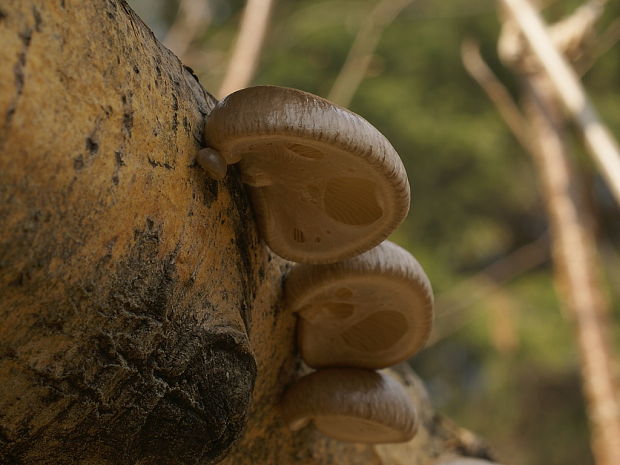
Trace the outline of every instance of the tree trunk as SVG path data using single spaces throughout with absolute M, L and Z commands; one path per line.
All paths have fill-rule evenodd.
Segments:
M 484 454 L 478 446 L 432 413 L 420 384 L 411 373 L 399 375 L 410 387 L 423 421 L 417 438 L 401 446 L 366 446 L 346 444 L 324 438 L 310 428 L 293 435 L 280 421 L 276 404 L 285 387 L 299 375 L 300 363 L 294 351 L 295 319 L 281 304 L 281 280 L 290 264 L 270 254 L 259 239 L 246 193 L 234 168 L 223 182 L 210 181 L 193 161 L 202 137 L 203 120 L 215 103 L 190 70 L 159 42 L 123 0 L 4 0 L 0 8 L 0 303 L 0 464 L 209 464 L 225 458 L 227 464 L 290 464 L 309 463 L 426 464 L 447 453 Z

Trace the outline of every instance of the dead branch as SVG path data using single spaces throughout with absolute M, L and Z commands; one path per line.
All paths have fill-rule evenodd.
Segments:
M 553 254 L 559 295 L 574 322 L 581 361 L 582 377 L 589 417 L 592 429 L 592 448 L 598 465 L 617 465 L 620 461 L 620 408 L 618 404 L 615 365 L 609 331 L 609 306 L 603 293 L 595 241 L 592 229 L 592 220 L 584 203 L 580 185 L 569 158 L 562 133 L 563 122 L 556 109 L 546 78 L 540 77 L 530 80 L 526 109 L 532 121 L 532 126 L 539 150 L 532 153 L 539 169 L 546 204 L 551 222 L 553 241 Z
M 328 99 L 342 106 L 348 106 L 365 76 L 374 53 L 377 47 L 383 32 L 388 25 L 393 22 L 403 9 L 412 4 L 414 0 L 382 0 L 375 7 L 362 24 L 356 36 L 343 65 L 328 95 Z
M 484 60 L 480 52 L 480 48 L 478 43 L 472 39 L 468 39 L 463 42 L 461 49 L 461 56 L 465 68 L 472 78 L 477 81 L 489 98 L 495 105 L 502 118 L 523 148 L 529 151 L 530 147 L 528 124 L 514 100 L 506 88 L 496 76 Z
M 223 97 L 250 84 L 256 70 L 262 49 L 272 7 L 274 0 L 248 0 L 244 10 L 239 31 L 228 67 L 219 90 L 219 96 Z
M 616 18 L 597 39 L 584 57 L 577 65 L 577 70 L 579 75 L 582 76 L 588 72 L 594 65 L 598 59 L 616 45 L 620 39 L 620 18 Z
M 559 289 L 558 296 L 567 308 L 575 326 L 577 343 L 581 358 L 582 378 L 592 431 L 592 448 L 599 465 L 610 465 L 620 463 L 620 409 L 616 395 L 616 378 L 614 357 L 610 343 L 608 305 L 603 293 L 591 217 L 585 205 L 578 179 L 572 168 L 562 133 L 564 122 L 555 99 L 558 87 L 549 69 L 544 69 L 549 63 L 535 50 L 543 66 L 536 71 L 524 66 L 525 60 L 506 60 L 516 66 L 529 85 L 526 109 L 535 144 L 528 143 L 529 151 L 538 166 L 543 187 L 543 195 L 551 222 L 555 274 Z M 528 5 L 530 15 L 538 22 L 533 33 L 524 26 L 531 18 L 526 17 L 519 26 L 526 35 L 530 32 L 529 42 L 533 49 L 542 40 L 543 48 L 567 70 L 573 72 L 556 51 L 535 11 Z M 508 29 L 512 21 L 508 20 L 502 30 L 504 58 L 510 58 L 517 31 Z M 514 18 L 518 15 L 515 5 L 528 2 L 503 0 L 512 7 L 511 13 Z M 581 90 L 578 81 L 571 91 Z M 587 108 L 587 99 L 582 91 L 581 97 Z M 551 72 L 558 72 L 552 65 Z
M 174 22 L 168 31 L 163 41 L 165 46 L 171 49 L 179 58 L 184 59 L 193 41 L 199 33 L 204 31 L 208 25 L 211 19 L 211 12 L 208 0 L 181 0 L 177 14 Z
M 469 320 L 466 310 L 482 300 L 501 292 L 503 285 L 524 274 L 547 261 L 549 257 L 549 240 L 546 234 L 532 242 L 520 247 L 469 278 L 460 282 L 452 288 L 438 295 L 436 299 L 436 307 L 437 311 L 436 324 L 429 345 L 433 344 L 455 332 Z
M 620 151 L 613 136 L 601 120 L 580 83 L 575 72 L 557 50 L 543 22 L 538 13 L 527 0 L 500 0 L 512 18 L 523 34 L 534 55 L 537 57 L 555 92 L 583 134 L 588 150 L 594 158 L 601 172 L 617 201 L 620 205 Z

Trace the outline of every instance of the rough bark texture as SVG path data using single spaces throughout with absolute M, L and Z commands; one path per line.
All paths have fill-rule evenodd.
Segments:
M 403 375 L 422 411 L 423 426 L 416 440 L 400 446 L 356 446 L 328 440 L 310 429 L 292 435 L 280 421 L 276 402 L 302 369 L 294 350 L 294 317 L 281 306 L 281 281 L 289 264 L 271 255 L 259 240 L 246 194 L 234 168 L 223 182 L 210 181 L 193 161 L 202 137 L 203 120 L 215 103 L 190 71 L 162 46 L 122 0 L 4 0 L 0 5 L 0 288 L 0 464 L 209 464 L 226 457 L 224 464 L 294 464 L 304 463 L 427 464 L 446 452 L 484 455 L 456 430 L 432 415 L 420 385 L 411 374 Z
M 0 125 L 0 439 L 0 463 L 191 463 L 200 457 L 206 461 L 221 455 L 243 427 L 256 371 L 246 333 L 257 275 L 265 262 L 244 191 L 234 174 L 220 184 L 207 179 L 193 161 L 201 136 L 203 119 L 214 103 L 187 69 L 153 38 L 152 34 L 122 1 L 32 1 L 11 0 L 0 5 Z

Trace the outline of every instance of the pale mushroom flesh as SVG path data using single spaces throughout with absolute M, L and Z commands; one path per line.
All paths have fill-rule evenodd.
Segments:
M 373 250 L 353 259 L 332 265 L 314 266 L 298 265 L 290 274 L 286 284 L 287 306 L 299 315 L 297 333 L 299 350 L 302 357 L 309 366 L 316 368 L 335 366 L 345 366 L 377 369 L 393 365 L 409 358 L 423 347 L 431 333 L 433 314 L 433 298 L 430 283 L 421 266 L 409 253 L 392 243 L 385 242 Z
M 378 372 L 353 368 L 339 368 L 319 370 L 298 380 L 286 391 L 281 404 L 281 409 L 286 423 L 293 430 L 298 430 L 312 422 L 317 430 L 328 436 L 342 441 L 362 443 L 391 443 L 407 441 L 414 437 L 417 429 L 417 418 L 415 410 L 403 387 L 388 375 Z

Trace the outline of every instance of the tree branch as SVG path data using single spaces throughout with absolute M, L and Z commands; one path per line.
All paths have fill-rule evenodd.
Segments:
M 393 22 L 403 9 L 412 4 L 414 0 L 381 0 L 367 16 L 358 31 L 343 65 L 326 99 L 343 106 L 348 106 L 364 78 L 366 74 L 374 52 L 377 47 L 383 32 L 388 25 Z
M 589 100 L 574 71 L 556 49 L 539 14 L 527 0 L 500 0 L 522 32 L 532 51 L 537 58 L 553 86 L 554 90 L 582 132 L 587 146 L 617 202 L 620 206 L 620 152 L 614 138 L 599 117 L 594 107 Z
M 528 81 L 530 85 L 526 108 L 532 120 L 532 127 L 539 147 L 533 154 L 539 168 L 546 204 L 551 222 L 553 238 L 553 252 L 559 296 L 566 306 L 575 325 L 577 342 L 581 360 L 582 380 L 592 432 L 592 448 L 598 465 L 615 465 L 620 463 L 620 409 L 617 396 L 617 383 L 614 358 L 610 337 L 609 306 L 603 294 L 595 241 L 592 229 L 592 220 L 585 205 L 579 180 L 570 161 L 562 134 L 562 123 L 550 94 L 546 78 L 534 77 Z
M 522 114 L 519 108 L 506 88 L 496 76 L 484 60 L 480 52 L 479 44 L 471 38 L 462 42 L 461 53 L 462 61 L 467 71 L 473 79 L 477 81 L 489 98 L 495 105 L 501 116 L 517 140 L 526 151 L 531 150 L 530 144 L 528 123 Z
M 244 10 L 239 31 L 228 67 L 221 84 L 218 95 L 223 97 L 250 84 L 256 70 L 262 49 L 267 29 L 270 14 L 274 0 L 248 0 Z
M 493 263 L 478 273 L 460 282 L 450 289 L 438 295 L 436 299 L 436 307 L 437 311 L 436 324 L 429 345 L 433 344 L 455 332 L 464 325 L 467 320 L 465 310 L 494 293 L 500 292 L 503 285 L 521 275 L 546 262 L 549 256 L 548 251 L 550 243 L 546 234 L 536 240 L 513 251 L 501 259 Z
M 174 22 L 168 31 L 163 41 L 164 45 L 169 48 L 183 61 L 193 41 L 198 34 L 206 29 L 211 19 L 211 13 L 209 5 L 209 0 L 181 0 L 179 6 L 176 18 Z

